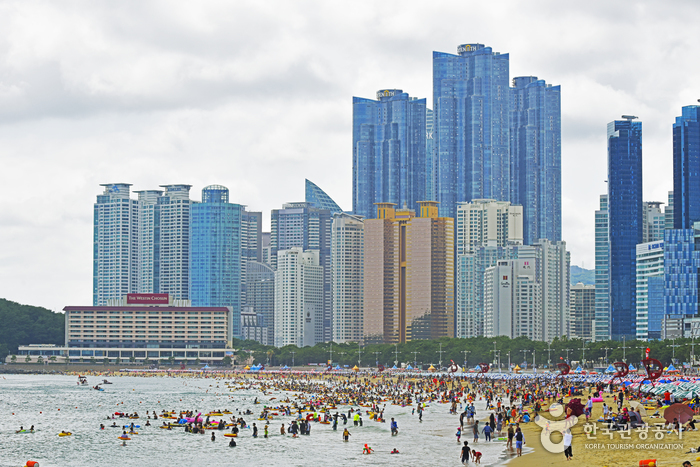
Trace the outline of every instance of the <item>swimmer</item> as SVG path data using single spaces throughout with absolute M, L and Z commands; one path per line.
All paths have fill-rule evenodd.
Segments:
M 398 449 L 394 448 L 391 452 L 391 454 L 399 454 L 399 453 Z
M 373 449 L 366 444 L 365 443 L 363 450 L 363 454 L 371 454 L 373 451 L 374 453 Z
M 100 424 L 100 430 L 104 430 L 105 426 L 102 424 Z
M 392 436 L 397 435 L 398 433 L 398 427 L 397 423 L 392 416 L 391 421 L 391 432 Z
M 345 428 L 343 434 L 344 441 L 347 442 L 349 441 L 349 436 L 351 435 L 347 428 Z
M 212 432 L 211 437 L 211 441 L 215 441 L 216 439 L 215 434 L 216 433 Z
M 281 435 L 285 435 L 285 427 L 283 422 L 280 429 L 280 431 Z
M 236 447 L 237 444 L 236 443 L 235 439 L 232 438 L 229 443 L 229 447 Z

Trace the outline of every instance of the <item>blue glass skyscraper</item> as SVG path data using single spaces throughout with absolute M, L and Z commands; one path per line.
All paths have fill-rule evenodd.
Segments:
M 310 203 L 317 208 L 329 210 L 331 214 L 342 213 L 343 211 L 336 202 L 319 187 L 315 184 L 307 179 L 305 181 L 305 202 Z
M 694 105 L 682 107 L 682 116 L 676 118 L 673 128 L 674 193 L 674 229 L 687 229 L 692 228 L 694 222 L 700 221 L 700 106 Z
M 433 51 L 433 94 L 434 128 L 433 135 L 438 167 L 436 194 L 441 217 L 455 217 L 457 203 L 486 198 L 501 201 L 510 201 L 509 107 L 509 55 L 495 52 L 481 44 L 466 44 L 458 47 L 458 55 Z
M 533 76 L 514 78 L 511 90 L 510 138 L 511 166 L 511 203 L 523 205 L 523 224 L 524 244 L 533 245 L 538 239 L 561 240 L 561 109 L 560 86 L 549 85 Z
M 193 204 L 190 209 L 190 285 L 189 296 L 193 306 L 227 306 L 233 309 L 232 334 L 239 337 L 241 299 L 240 293 L 241 275 L 241 221 L 243 206 L 229 203 L 229 190 L 222 186 L 212 185 L 202 189 L 202 202 Z
M 624 336 L 628 339 L 634 339 L 636 334 L 636 245 L 642 242 L 643 237 L 642 170 L 642 123 L 624 115 L 625 120 L 610 122 L 607 129 L 608 151 L 608 210 L 609 232 L 609 280 L 610 334 L 612 339 L 619 340 Z
M 376 218 L 376 209 L 373 203 L 390 202 L 400 206 L 407 205 L 409 209 L 418 209 L 417 202 L 426 200 L 426 99 L 410 98 L 408 94 L 397 88 L 377 91 L 377 100 L 353 97 L 353 213 L 368 218 Z

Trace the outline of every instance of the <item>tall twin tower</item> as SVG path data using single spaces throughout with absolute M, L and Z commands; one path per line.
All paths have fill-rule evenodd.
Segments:
M 455 217 L 458 203 L 481 199 L 493 199 L 523 206 L 524 243 L 529 245 L 543 238 L 553 241 L 561 240 L 561 122 L 560 89 L 532 76 L 514 78 L 511 85 L 509 74 L 509 55 L 496 52 L 482 44 L 459 45 L 457 55 L 433 51 L 433 109 L 428 109 L 426 100 L 413 97 L 399 89 L 379 90 L 375 100 L 353 97 L 353 212 L 366 218 L 376 218 L 374 203 L 388 202 L 416 210 L 420 201 L 438 201 L 440 217 Z

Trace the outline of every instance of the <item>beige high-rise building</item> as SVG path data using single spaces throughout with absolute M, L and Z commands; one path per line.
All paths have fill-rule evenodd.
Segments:
M 366 343 L 380 342 L 400 343 L 418 339 L 433 339 L 446 336 L 454 337 L 454 222 L 452 218 L 439 218 L 436 201 L 419 201 L 420 211 L 418 217 L 413 209 L 396 209 L 394 203 L 377 203 L 378 219 L 365 219 L 364 334 Z

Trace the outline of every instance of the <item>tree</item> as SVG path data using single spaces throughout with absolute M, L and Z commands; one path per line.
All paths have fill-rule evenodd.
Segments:
M 167 359 L 169 364 L 172 365 L 174 364 L 175 357 L 172 355 Z
M 121 361 L 120 357 L 117 357 L 115 361 L 115 362 L 117 365 L 121 363 Z
M 110 364 L 109 363 L 109 359 L 110 358 L 106 357 L 103 360 L 103 364 L 106 365 Z
M 25 359 L 26 364 L 27 363 L 31 362 L 31 356 L 29 355 L 27 355 Z
M 42 363 L 43 365 L 43 358 L 40 354 L 37 358 L 36 363 L 41 365 Z
M 132 354 L 129 358 L 129 362 L 133 363 L 135 362 L 135 358 Z
M 232 362 L 232 360 L 230 356 L 225 356 L 222 360 L 222 365 L 226 366 L 230 366 Z
M 16 363 L 17 359 L 17 356 L 13 354 L 11 357 L 11 363 Z
M 55 363 L 57 361 L 57 357 L 53 355 L 48 358 L 49 361 Z
M 90 362 L 91 364 L 95 364 L 96 362 L 96 360 L 94 356 L 90 358 Z
M 197 357 L 195 361 L 196 366 L 197 365 L 200 365 L 201 363 L 201 361 L 199 357 Z

